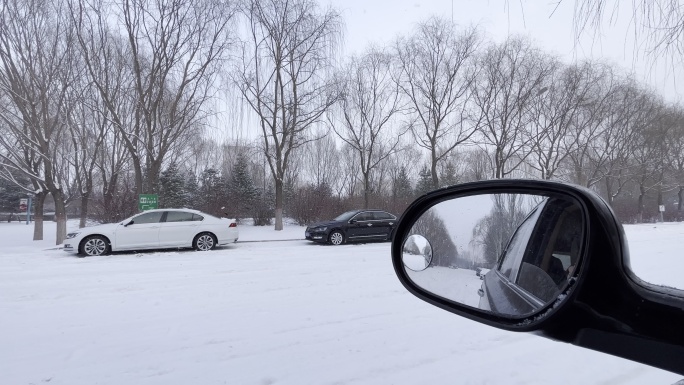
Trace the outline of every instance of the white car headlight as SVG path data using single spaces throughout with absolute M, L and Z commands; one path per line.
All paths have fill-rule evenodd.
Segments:
M 68 233 L 66 237 L 66 239 L 69 239 L 74 238 L 79 234 L 81 233 L 79 232 L 71 232 L 73 233 Z

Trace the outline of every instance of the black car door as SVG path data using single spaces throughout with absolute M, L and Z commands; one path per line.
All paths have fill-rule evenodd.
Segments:
M 567 273 L 576 262 L 581 235 L 578 231 L 581 227 L 581 214 L 579 209 L 572 203 L 555 202 L 547 207 L 546 201 L 535 209 L 518 228 L 507 246 L 499 267 L 485 276 L 483 287 L 484 293 L 489 300 L 485 308 L 505 314 L 525 314 L 533 312 L 555 299 L 567 283 Z M 491 298 L 498 298 L 494 302 Z
M 373 215 L 373 235 L 379 239 L 388 239 L 396 222 L 396 218 L 392 215 L 388 213 L 381 211 L 376 211 L 372 213 Z
M 481 297 L 480 308 L 486 309 L 504 314 L 525 314 L 530 312 L 538 306 L 544 305 L 540 301 L 527 295 L 515 285 L 524 253 L 542 208 L 538 206 L 518 227 L 508 243 L 497 268 L 490 271 L 485 275 L 482 286 L 479 292 Z
M 371 212 L 361 212 L 350 219 L 348 227 L 346 232 L 349 239 L 359 240 L 368 239 L 372 239 L 374 230 L 373 227 L 373 217 Z

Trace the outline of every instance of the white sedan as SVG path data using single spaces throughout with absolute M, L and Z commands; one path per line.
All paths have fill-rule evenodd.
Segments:
M 236 242 L 239 234 L 236 222 L 232 219 L 218 218 L 196 210 L 186 209 L 157 209 L 143 212 L 118 223 L 106 224 L 82 228 L 68 234 L 63 246 L 64 250 L 84 256 L 94 256 L 106 254 L 112 251 L 191 247 L 197 250 L 203 251 L 210 250 L 217 246 Z

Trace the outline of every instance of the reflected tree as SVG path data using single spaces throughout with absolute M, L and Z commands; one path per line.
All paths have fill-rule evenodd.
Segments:
M 530 200 L 530 195 L 508 194 L 494 194 L 491 196 L 493 205 L 491 213 L 480 220 L 473 230 L 473 238 L 471 242 L 475 245 L 480 246 L 482 251 L 481 266 L 489 268 L 493 267 L 503 252 L 508 242 L 517 228 L 527 216 L 533 207 L 544 198 L 542 197 L 534 197 Z
M 418 234 L 423 236 L 428 239 L 432 248 L 432 265 L 435 266 L 455 268 L 463 266 L 459 259 L 457 248 L 452 239 L 442 218 L 437 215 L 436 210 L 432 208 L 422 215 L 414 224 L 409 235 Z

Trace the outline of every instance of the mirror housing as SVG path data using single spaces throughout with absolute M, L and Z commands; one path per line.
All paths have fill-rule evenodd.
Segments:
M 130 225 L 134 224 L 134 222 L 135 221 L 131 220 L 129 222 L 124 224 L 124 227 L 128 227 Z
M 493 180 L 458 185 L 434 191 L 420 197 L 405 210 L 397 225 L 391 247 L 394 270 L 403 286 L 417 297 L 435 306 L 478 322 L 510 331 L 527 332 L 628 359 L 684 375 L 684 301 L 684 292 L 647 283 L 634 276 L 628 268 L 628 249 L 624 233 L 612 210 L 602 198 L 592 191 L 583 187 L 560 183 L 536 180 Z M 573 281 L 559 298 L 534 312 L 521 317 L 512 317 L 482 310 L 443 298 L 416 285 L 409 276 L 402 260 L 403 245 L 415 221 L 432 206 L 449 199 L 482 194 L 498 194 L 502 193 L 550 195 L 556 194 L 571 197 L 578 202 L 584 212 L 584 226 L 586 234 L 579 264 L 576 268 Z

